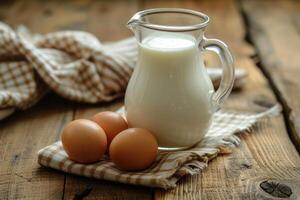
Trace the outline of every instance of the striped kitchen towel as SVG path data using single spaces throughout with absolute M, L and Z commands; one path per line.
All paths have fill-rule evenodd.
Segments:
M 197 174 L 207 167 L 209 161 L 221 154 L 226 154 L 231 153 L 231 148 L 238 146 L 240 142 L 240 140 L 236 134 L 250 131 L 252 126 L 261 118 L 277 115 L 281 109 L 279 105 L 276 105 L 264 112 L 252 114 L 248 113 L 238 113 L 219 111 L 214 114 L 211 127 L 204 138 L 196 147 L 187 150 L 172 152 L 159 152 L 157 159 L 149 168 L 143 171 L 129 172 L 120 170 L 110 161 L 109 157 L 105 157 L 99 162 L 92 164 L 84 164 L 76 163 L 68 159 L 67 155 L 63 149 L 61 142 L 57 142 L 40 150 L 38 153 L 38 161 L 41 165 L 63 171 L 65 172 L 98 179 L 102 179 L 124 183 L 154 187 L 158 187 L 166 189 L 173 188 L 175 187 L 178 180 L 185 175 L 192 175 Z
M 25 109 L 33 105 L 41 99 L 47 92 L 51 90 L 63 97 L 70 100 L 89 103 L 94 103 L 112 100 L 123 95 L 137 59 L 137 47 L 135 39 L 131 38 L 111 43 L 102 43 L 94 36 L 86 32 L 74 31 L 64 31 L 51 33 L 44 35 L 31 34 L 27 29 L 23 27 L 19 28 L 15 31 L 5 24 L 0 22 L 0 119 L 10 115 L 16 108 Z M 212 79 L 215 86 L 219 84 L 222 72 L 222 69 L 209 69 L 208 72 Z M 241 87 L 247 72 L 239 68 L 236 72 L 235 88 Z

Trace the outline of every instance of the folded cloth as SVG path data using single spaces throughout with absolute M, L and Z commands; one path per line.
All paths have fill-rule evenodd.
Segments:
M 149 168 L 143 171 L 131 172 L 123 171 L 119 170 L 106 156 L 103 160 L 93 164 L 84 164 L 76 163 L 68 159 L 67 155 L 63 149 L 61 142 L 57 142 L 40 150 L 38 153 L 38 161 L 41 165 L 63 171 L 65 172 L 98 179 L 102 179 L 124 183 L 156 187 L 167 189 L 175 187 L 178 180 L 183 176 L 197 174 L 207 167 L 209 161 L 218 155 L 223 153 L 230 153 L 231 147 L 235 147 L 240 143 L 240 139 L 235 134 L 248 131 L 249 132 L 252 126 L 261 118 L 271 116 L 277 115 L 281 109 L 279 105 L 276 105 L 264 112 L 256 114 L 242 113 L 236 113 L 220 111 L 214 114 L 212 124 L 208 132 L 202 141 L 194 148 L 187 150 L 172 152 L 159 152 L 157 159 Z
M 15 108 L 25 109 L 33 105 L 37 102 L 50 90 L 67 99 L 81 102 L 94 103 L 105 101 L 110 101 L 123 95 L 137 59 L 137 47 L 135 39 L 131 38 L 111 43 L 102 44 L 95 36 L 86 32 L 76 31 L 64 31 L 51 33 L 44 35 L 31 34 L 26 28 L 22 27 L 14 31 L 5 24 L 0 22 L 0 119 L 5 117 L 12 113 Z M 215 85 L 219 84 L 222 73 L 222 69 L 213 69 L 208 71 Z M 240 87 L 243 79 L 246 75 L 245 70 L 237 70 L 236 77 L 236 81 L 234 87 Z

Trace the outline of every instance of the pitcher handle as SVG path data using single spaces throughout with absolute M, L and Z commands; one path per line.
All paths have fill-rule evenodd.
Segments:
M 212 51 L 216 53 L 221 61 L 223 69 L 221 81 L 219 87 L 216 92 L 212 95 L 212 100 L 215 108 L 218 110 L 230 93 L 232 89 L 234 81 L 234 73 L 233 58 L 226 44 L 220 40 L 216 39 L 208 39 L 204 37 L 200 44 L 200 49 L 203 49 L 208 51 Z

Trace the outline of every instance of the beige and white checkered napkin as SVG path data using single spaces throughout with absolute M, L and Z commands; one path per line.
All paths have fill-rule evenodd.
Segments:
M 33 105 L 46 93 L 51 90 L 63 97 L 72 100 L 81 102 L 94 103 L 105 101 L 110 101 L 118 97 L 123 95 L 137 58 L 137 51 L 135 39 L 131 38 L 116 42 L 103 44 L 93 35 L 85 32 L 75 31 L 64 31 L 51 33 L 44 35 L 31 35 L 27 29 L 20 28 L 15 31 L 6 25 L 0 22 L 0 119 L 12 113 L 15 108 L 25 109 Z M 221 69 L 210 69 L 208 72 L 216 85 L 219 83 L 222 73 Z M 236 81 L 234 87 L 240 87 L 246 74 L 245 70 L 236 70 Z
M 276 105 L 265 112 L 256 114 L 234 113 L 220 111 L 214 114 L 212 124 L 206 136 L 195 148 L 187 150 L 174 152 L 160 152 L 154 164 L 146 170 L 137 172 L 128 172 L 118 170 L 112 162 L 107 157 L 97 163 L 87 165 L 76 163 L 68 159 L 68 157 L 62 147 L 61 142 L 57 142 L 40 150 L 38 153 L 38 161 L 41 165 L 70 173 L 98 179 L 102 179 L 124 183 L 141 185 L 155 187 L 160 187 L 166 189 L 172 188 L 176 186 L 176 182 L 182 177 L 186 175 L 191 175 L 199 173 L 208 166 L 208 161 L 212 159 L 221 153 L 229 153 L 231 148 L 236 146 L 241 142 L 235 134 L 251 130 L 251 128 L 260 118 L 277 115 L 281 110 L 279 105 Z

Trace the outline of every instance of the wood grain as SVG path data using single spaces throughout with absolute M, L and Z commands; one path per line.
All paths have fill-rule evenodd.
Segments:
M 0 199 L 26 199 L 30 200 L 35 199 L 52 199 L 54 200 L 62 198 L 64 182 L 64 173 L 58 172 L 54 170 L 44 168 L 39 166 L 37 162 L 37 151 L 59 139 L 60 132 L 65 123 L 72 119 L 73 111 L 72 103 L 64 101 L 55 96 L 54 98 L 49 95 L 44 100 L 34 107 L 24 112 L 17 113 L 1 122 L 0 127 Z
M 104 1 L 89 0 L 81 1 L 66 1 L 62 3 L 61 1 L 52 1 L 20 0 L 13 3 L 8 2 L 0 6 L 0 19 L 7 23 L 13 27 L 16 27 L 20 25 L 24 25 L 32 30 L 30 31 L 44 34 L 55 31 L 68 30 L 84 30 L 96 35 L 101 41 L 108 41 L 122 39 L 132 35 L 130 31 L 125 27 L 128 20 L 138 9 L 138 0 L 130 0 L 124 1 L 120 0 Z
M 259 188 L 259 184 L 265 180 L 275 180 L 292 185 L 295 195 L 300 195 L 297 189 L 300 178 L 300 158 L 288 137 L 282 116 L 268 120 L 265 120 L 253 129 L 252 133 L 241 135 L 242 142 L 239 148 L 233 150 L 233 154 L 219 157 L 211 162 L 207 169 L 202 174 L 192 177 L 185 177 L 174 190 L 167 191 L 159 190 L 155 191 L 155 199 L 162 199 L 166 200 L 181 199 L 256 199 L 265 198 L 266 194 Z M 209 15 L 211 19 L 210 23 L 207 29 L 207 37 L 217 37 L 227 43 L 231 48 L 235 57 L 235 65 L 246 69 L 250 75 L 247 83 L 244 89 L 238 93 L 232 93 L 225 107 L 234 110 L 257 112 L 267 109 L 268 105 L 276 104 L 276 100 L 267 81 L 250 57 L 254 52 L 254 50 L 244 39 L 246 33 L 242 17 L 235 2 L 231 0 L 221 1 L 169 1 L 164 3 L 152 0 L 146 2 L 145 7 L 183 7 L 201 11 Z M 215 63 L 213 56 L 207 55 L 206 57 L 208 64 Z
M 300 152 L 300 90 L 300 83 L 299 79 L 300 69 L 299 67 L 300 63 L 299 49 L 300 45 L 300 2 L 291 0 L 281 1 L 275 0 L 277 1 L 272 1 L 272 6 L 268 6 L 269 1 L 243 1 L 242 6 L 249 22 L 249 29 L 250 37 L 257 49 L 257 52 L 261 61 L 260 65 L 262 69 L 271 82 L 279 100 L 283 104 L 284 112 L 290 136 L 299 152 Z
M 61 199 L 63 195 L 65 177 L 64 173 L 41 167 L 37 163 L 37 151 L 42 148 L 60 139 L 60 132 L 64 125 L 73 119 L 74 108 L 73 103 L 65 101 L 53 94 L 48 94 L 43 101 L 31 109 L 16 114 L 1 123 L 0 134 L 0 165 L 1 174 L 0 179 L 0 199 Z M 44 33 L 61 29 L 59 22 L 64 20 L 58 14 L 57 18 L 52 19 L 52 3 L 44 3 L 40 1 L 17 1 L 11 2 L 1 3 L 0 10 L 0 18 L 14 28 L 22 24 L 26 26 L 33 32 Z M 77 20 L 73 19 L 70 15 L 70 19 Z

